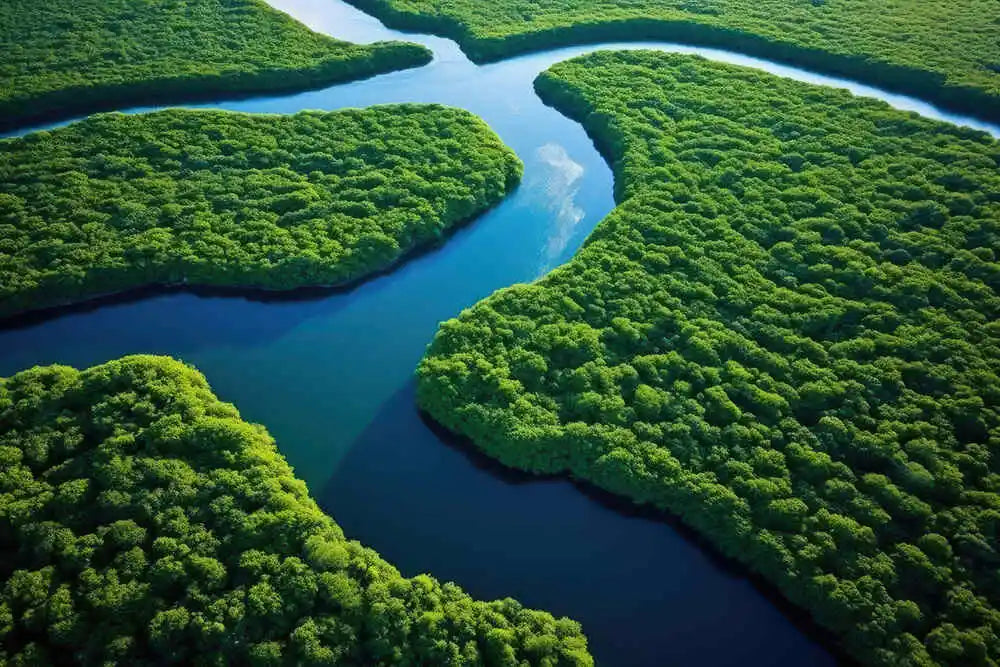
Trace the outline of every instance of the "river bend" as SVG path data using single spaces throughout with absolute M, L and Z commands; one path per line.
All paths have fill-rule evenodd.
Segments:
M 919 100 L 727 51 L 661 43 L 619 43 L 562 48 L 475 66 L 450 39 L 396 32 L 339 0 L 268 0 L 318 32 L 355 42 L 398 39 L 426 44 L 436 56 L 429 66 L 297 94 L 190 105 L 253 112 L 287 113 L 401 102 L 433 102 L 466 108 L 484 119 L 526 162 L 523 183 L 504 203 L 450 238 L 446 244 L 352 290 L 312 297 L 258 297 L 161 291 L 63 311 L 0 330 L 0 377 L 36 364 L 64 363 L 83 368 L 130 353 L 168 354 L 198 366 L 220 397 L 237 405 L 245 419 L 265 424 L 300 477 L 350 536 L 374 548 L 408 576 L 427 571 L 481 598 L 515 597 L 527 604 L 581 620 L 598 664 L 631 666 L 834 665 L 837 659 L 796 611 L 776 603 L 740 570 L 719 559 L 682 530 L 599 495 L 583 493 L 569 481 L 532 478 L 500 470 L 422 422 L 414 406 L 413 371 L 439 323 L 502 287 L 535 279 L 568 260 L 597 223 L 613 208 L 611 173 L 579 125 L 542 104 L 533 91 L 533 79 L 552 64 L 600 48 L 652 48 L 691 53 L 879 98 L 898 108 L 1000 134 L 999 126 L 941 111 Z

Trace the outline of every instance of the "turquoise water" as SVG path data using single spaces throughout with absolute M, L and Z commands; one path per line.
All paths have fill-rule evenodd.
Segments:
M 132 352 L 169 354 L 198 366 L 221 397 L 236 404 L 246 419 L 265 424 L 300 477 L 351 536 L 376 549 L 408 575 L 427 571 L 484 599 L 508 596 L 581 620 L 599 663 L 615 665 L 829 665 L 837 661 L 792 611 L 786 613 L 748 579 L 676 527 L 561 480 L 538 480 L 502 471 L 423 424 L 414 407 L 412 372 L 439 324 L 502 286 L 535 279 L 570 258 L 589 232 L 613 207 L 611 174 L 580 127 L 540 103 L 532 89 L 533 78 L 551 64 L 597 48 L 661 48 L 694 53 L 881 98 L 898 107 L 1000 134 L 999 128 L 941 112 L 916 100 L 727 52 L 662 44 L 638 43 L 565 48 L 482 66 L 473 65 L 450 40 L 388 30 L 375 20 L 336 0 L 274 0 L 270 3 L 320 31 L 358 43 L 398 38 L 424 43 L 436 53 L 435 61 L 426 67 L 296 95 L 192 105 L 245 111 L 283 113 L 397 102 L 437 102 L 465 108 L 483 117 L 526 162 L 523 184 L 502 205 L 454 235 L 445 245 L 349 292 L 289 299 L 163 291 L 66 311 L 0 331 L 0 376 L 37 364 L 59 362 L 84 367 Z

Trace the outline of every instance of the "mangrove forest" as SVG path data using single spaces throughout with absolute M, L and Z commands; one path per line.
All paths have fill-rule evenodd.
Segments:
M 433 105 L 400 105 L 336 112 L 307 112 L 281 116 L 209 111 L 170 110 L 140 115 L 104 114 L 62 128 L 0 141 L 0 316 L 154 284 L 179 284 L 278 289 L 345 284 L 389 267 L 411 251 L 438 242 L 449 230 L 499 202 L 521 177 L 521 162 L 482 121 L 465 111 Z
M 443 324 L 419 369 L 418 401 L 434 418 L 508 465 L 536 472 L 563 472 L 679 515 L 724 553 L 749 565 L 840 637 L 849 652 L 871 664 L 993 665 L 1000 659 L 1000 456 L 1000 262 L 1000 145 L 988 135 L 895 111 L 883 103 L 693 56 L 637 51 L 596 53 L 559 64 L 536 79 L 541 98 L 582 123 L 614 166 L 619 207 L 599 225 L 574 260 L 537 282 L 504 289 Z

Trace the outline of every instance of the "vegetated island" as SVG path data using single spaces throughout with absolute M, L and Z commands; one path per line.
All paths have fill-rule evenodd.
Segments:
M 523 164 L 483 121 L 466 111 L 435 105 L 393 105 L 335 112 L 303 112 L 290 116 L 175 110 L 138 115 L 102 114 L 60 129 L 0 141 L 0 316 L 155 284 L 179 284 L 277 289 L 345 284 L 392 266 L 409 252 L 436 243 L 449 230 L 499 202 L 519 182 Z
M 994 120 L 1000 119 L 1000 27 L 995 0 L 967 0 L 958 4 L 947 0 L 903 0 L 887 3 L 834 0 L 497 0 L 487 3 L 476 0 L 346 0 L 398 28 L 440 33 L 456 40 L 473 60 L 484 62 L 560 45 L 605 41 L 657 39 L 724 48 L 849 77 L 931 100 L 942 106 Z
M 644 51 L 596 54 L 559 64 L 535 80 L 541 97 L 583 124 L 615 168 L 620 206 L 598 227 L 575 258 L 537 283 L 504 289 L 442 325 L 418 371 L 418 402 L 431 416 L 507 465 L 537 472 L 563 472 L 679 515 L 727 555 L 744 562 L 841 637 L 847 649 L 865 662 L 882 665 L 993 665 L 1000 661 L 1000 267 L 1000 145 L 986 134 L 902 113 L 874 100 L 695 57 Z
M 426 574 L 407 579 L 373 551 L 345 538 L 339 526 L 319 509 L 278 451 L 264 428 L 244 422 L 232 405 L 218 401 L 199 372 L 168 357 L 131 356 L 82 371 L 63 366 L 36 367 L 0 381 L 0 662 L 5 664 L 392 665 L 510 665 L 591 666 L 586 640 L 576 622 L 525 608 L 513 599 L 477 602 L 452 583 L 440 584 Z
M 70 116 L 130 105 L 187 101 L 193 99 L 305 89 L 426 64 L 433 54 L 421 45 L 392 42 L 358 45 L 321 36 L 260 0 L 158 0 L 147 2 L 128 0 L 5 0 L 0 6 L 0 128 L 12 128 L 33 121 Z

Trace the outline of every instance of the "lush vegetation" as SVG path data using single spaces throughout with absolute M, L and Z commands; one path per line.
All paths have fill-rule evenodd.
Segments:
M 1000 27 L 995 0 L 899 0 L 895 2 L 875 2 L 871 0 L 497 0 L 486 3 L 476 0 L 347 0 L 397 26 L 440 32 L 456 39 L 474 60 L 493 60 L 523 51 L 570 43 L 628 39 L 663 39 L 719 46 L 857 78 L 933 99 L 940 104 L 990 118 L 1000 118 Z
M 150 284 L 187 284 L 279 288 L 345 283 L 390 266 L 410 250 L 433 243 L 449 229 L 499 201 L 520 180 L 521 162 L 479 118 L 460 110 L 438 106 L 400 105 L 330 113 L 304 112 L 291 117 L 174 110 L 144 115 L 102 114 L 62 129 L 0 142 L 0 315 Z
M 597 229 L 573 261 L 536 283 L 507 288 L 443 324 L 419 370 L 418 401 L 432 416 L 504 463 L 532 471 L 565 472 L 678 514 L 727 554 L 746 563 L 842 637 L 851 653 L 874 664 L 997 665 L 1000 661 L 1000 165 L 1000 145 L 987 135 L 893 110 L 880 102 L 693 57 L 649 52 L 602 53 L 558 64 L 535 81 L 542 98 L 583 123 L 615 168 L 620 205 Z
M 416 44 L 384 43 L 362 46 L 334 40 L 313 32 L 260 0 L 143 0 L 4 0 L 0 6 L 0 127 L 10 127 L 38 118 L 70 115 L 131 104 L 186 100 L 196 97 L 299 89 L 424 64 L 432 58 L 430 52 Z
M 578 623 L 522 607 L 512 599 L 486 603 L 473 600 L 456 586 L 422 575 L 408 580 L 371 550 L 346 540 L 340 528 L 316 506 L 262 427 L 242 422 L 235 408 L 216 399 L 201 373 L 170 358 L 127 357 L 81 372 L 63 365 L 30 369 L 0 382 L 0 662 L 11 665 L 94 664 L 312 665 L 316 664 L 593 665 Z

